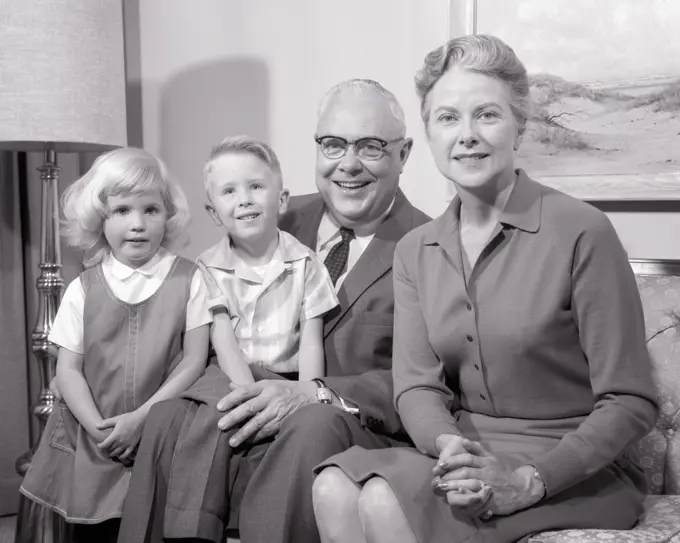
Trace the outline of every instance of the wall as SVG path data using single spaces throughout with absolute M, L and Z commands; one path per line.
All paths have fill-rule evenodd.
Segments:
M 445 186 L 435 168 L 423 139 L 418 104 L 413 87 L 413 76 L 425 53 L 447 39 L 448 2 L 444 0 L 417 2 L 410 0 L 349 0 L 331 3 L 314 0 L 289 0 L 285 2 L 204 0 L 197 2 L 167 2 L 163 0 L 138 1 L 138 19 L 130 8 L 126 14 L 128 42 L 139 48 L 138 62 L 131 53 L 127 61 L 131 86 L 140 99 L 141 122 L 134 119 L 130 141 L 143 141 L 144 148 L 161 154 L 187 191 L 195 221 L 191 231 L 194 242 L 185 253 L 193 257 L 220 237 L 204 212 L 200 169 L 211 147 L 228 134 L 246 132 L 270 141 L 279 156 L 288 188 L 294 195 L 314 191 L 315 130 L 317 102 L 325 91 L 341 80 L 358 76 L 376 79 L 395 93 L 405 108 L 410 134 L 417 140 L 403 179 L 403 189 L 416 205 L 436 215 L 445 207 Z
M 401 182 L 403 190 L 416 205 L 435 217 L 446 208 L 446 187 L 427 151 L 413 86 L 413 76 L 425 53 L 446 40 L 448 33 L 448 0 L 417 2 L 410 0 L 348 0 L 330 3 L 313 0 L 289 0 L 285 2 L 204 0 L 197 2 L 167 2 L 163 0 L 127 2 L 126 20 L 131 109 L 130 141 L 162 155 L 188 194 L 194 221 L 191 230 L 193 242 L 183 253 L 192 257 L 217 240 L 219 235 L 204 213 L 200 168 L 211 146 L 228 134 L 246 132 L 269 141 L 280 156 L 286 183 L 294 195 L 314 191 L 314 134 L 316 106 L 321 95 L 333 84 L 350 77 L 373 77 L 394 92 L 403 104 L 415 146 Z M 603 204 L 632 258 L 680 258 L 680 205 L 674 204 Z M 460 32 L 463 25 L 453 19 L 452 32 Z

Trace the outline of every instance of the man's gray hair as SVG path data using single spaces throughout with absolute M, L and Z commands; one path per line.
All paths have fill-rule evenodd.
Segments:
M 342 82 L 331 88 L 321 99 L 318 108 L 317 115 L 318 119 L 321 119 L 333 98 L 344 93 L 359 93 L 373 92 L 378 94 L 384 98 L 387 102 L 391 112 L 398 124 L 401 137 L 406 136 L 406 125 L 404 112 L 402 107 L 394 94 L 377 82 L 369 79 L 351 79 Z

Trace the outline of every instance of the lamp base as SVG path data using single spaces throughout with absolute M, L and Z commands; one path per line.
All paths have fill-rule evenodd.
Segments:
M 45 162 L 39 169 L 42 186 L 42 201 L 40 251 L 40 275 L 37 281 L 38 299 L 38 308 L 36 324 L 31 337 L 32 350 L 37 360 L 41 385 L 41 389 L 32 410 L 39 422 L 41 434 L 53 406 L 55 398 L 49 389 L 49 385 L 55 373 L 56 358 L 53 347 L 47 339 L 58 308 L 63 287 L 63 281 L 60 274 L 61 264 L 59 237 L 58 176 L 60 169 L 57 165 L 57 158 L 54 149 L 48 145 L 45 150 Z M 15 543 L 66 543 L 70 541 L 71 527 L 63 518 L 47 508 L 20 494 L 19 508 L 16 525 Z M 34 452 L 38 445 L 39 439 L 34 448 L 21 455 L 15 462 L 16 471 L 23 477 L 30 467 Z

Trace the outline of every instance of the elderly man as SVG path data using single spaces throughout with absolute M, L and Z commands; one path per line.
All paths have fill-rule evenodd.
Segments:
M 293 197 L 280 226 L 314 250 L 324 260 L 335 284 L 340 306 L 325 318 L 324 339 L 327 378 L 310 382 L 286 381 L 253 366 L 259 382 L 226 392 L 216 407 L 225 413 L 218 424 L 223 431 L 213 444 L 215 455 L 208 473 L 197 474 L 196 485 L 177 493 L 167 481 L 172 467 L 191 473 L 192 466 L 171 466 L 181 427 L 191 423 L 191 400 L 174 400 L 156 405 L 150 413 L 135 463 L 119 538 L 120 542 L 162 541 L 162 537 L 219 541 L 223 527 L 238 528 L 243 542 L 311 542 L 319 540 L 312 504 L 313 469 L 316 464 L 355 445 L 378 448 L 402 445 L 404 434 L 392 403 L 391 357 L 392 351 L 393 294 L 391 269 L 395 245 L 404 234 L 427 221 L 428 217 L 411 205 L 399 189 L 399 179 L 413 142 L 407 138 L 403 112 L 394 95 L 377 83 L 369 80 L 350 80 L 333 87 L 320 102 L 316 139 L 318 147 L 316 173 L 317 194 Z

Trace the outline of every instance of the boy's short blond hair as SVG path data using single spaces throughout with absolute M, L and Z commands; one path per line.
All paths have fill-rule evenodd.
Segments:
M 282 173 L 279 160 L 271 147 L 262 141 L 250 136 L 244 135 L 237 135 L 225 138 L 217 145 L 212 150 L 207 160 L 203 170 L 204 180 L 204 187 L 209 199 L 208 188 L 208 176 L 216 159 L 227 154 L 236 154 L 240 153 L 249 154 L 263 161 L 269 168 L 277 179 L 282 189 Z

